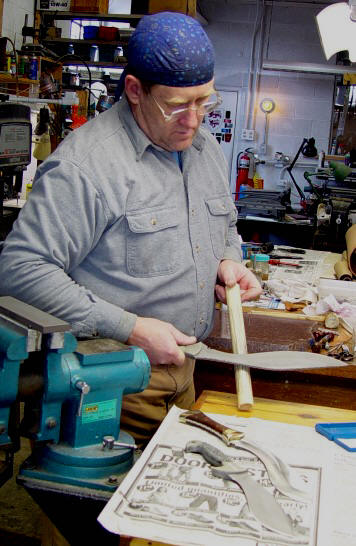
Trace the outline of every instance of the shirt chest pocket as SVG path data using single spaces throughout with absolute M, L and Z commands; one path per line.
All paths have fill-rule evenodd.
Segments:
M 213 250 L 215 257 L 220 260 L 223 258 L 227 239 L 229 226 L 235 216 L 237 218 L 236 211 L 229 197 L 227 196 L 221 196 L 212 198 L 206 200 L 210 237 Z
M 172 208 L 151 211 L 127 213 L 126 217 L 127 221 L 127 267 L 130 274 L 137 277 L 147 277 L 171 274 L 176 271 L 179 263 L 178 248 L 178 226 L 177 213 L 176 208 Z

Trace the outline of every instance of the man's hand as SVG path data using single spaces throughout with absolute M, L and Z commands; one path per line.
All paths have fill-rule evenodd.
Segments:
M 183 351 L 177 345 L 189 345 L 197 342 L 196 337 L 186 335 L 177 329 L 170 323 L 152 318 L 138 317 L 135 325 L 127 341 L 128 344 L 137 346 L 143 349 L 146 353 L 151 364 L 175 364 L 179 366 L 184 365 L 185 356 Z
M 244 301 L 256 299 L 262 292 L 261 286 L 258 280 L 253 273 L 242 264 L 229 260 L 224 260 L 220 262 L 218 270 L 218 279 L 224 284 L 222 285 L 217 284 L 215 288 L 216 294 L 219 300 L 226 304 L 226 295 L 225 286 L 232 287 L 237 283 L 240 285 L 241 293 L 241 300 Z

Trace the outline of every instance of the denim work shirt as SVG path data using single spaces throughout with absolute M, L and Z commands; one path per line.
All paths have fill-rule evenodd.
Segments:
M 31 194 L 6 240 L 0 259 L 0 294 L 13 296 L 69 322 L 75 335 L 96 335 L 126 341 L 134 326 L 137 316 L 153 317 L 170 322 L 186 334 L 202 339 L 208 335 L 212 327 L 215 301 L 214 290 L 219 263 L 224 258 L 241 262 L 241 250 L 236 227 L 236 210 L 230 194 L 225 157 L 213 136 L 200 128 L 191 147 L 182 153 L 182 172 L 172 153 L 153 144 L 136 124 L 127 101 L 124 97 L 110 109 L 71 133 L 37 170 Z

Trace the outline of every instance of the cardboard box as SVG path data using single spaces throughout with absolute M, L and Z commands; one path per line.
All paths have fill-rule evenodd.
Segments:
M 71 0 L 71 5 L 70 10 L 73 12 L 94 13 L 107 14 L 108 10 L 109 0 Z
M 170 11 L 179 12 L 195 17 L 196 13 L 196 0 L 149 0 L 149 13 L 155 13 L 163 11 Z

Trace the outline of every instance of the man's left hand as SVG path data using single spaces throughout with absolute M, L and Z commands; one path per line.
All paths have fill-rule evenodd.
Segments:
M 226 304 L 226 293 L 225 286 L 232 287 L 237 283 L 240 285 L 241 293 L 241 300 L 244 301 L 256 299 L 262 292 L 262 288 L 258 280 L 252 272 L 241 263 L 238 263 L 232 260 L 224 260 L 220 262 L 218 270 L 218 278 L 223 285 L 217 284 L 215 288 L 216 294 L 219 300 Z

